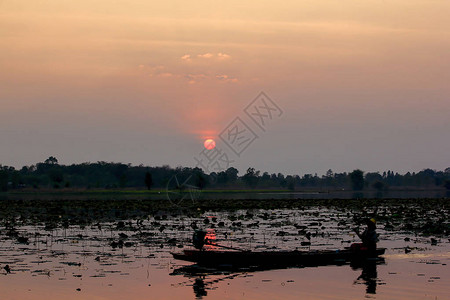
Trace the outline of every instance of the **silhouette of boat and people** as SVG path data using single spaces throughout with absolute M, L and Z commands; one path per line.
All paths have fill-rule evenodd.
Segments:
M 361 233 L 358 228 L 353 229 L 361 240 L 361 243 L 355 243 L 343 250 L 277 251 L 252 251 L 223 246 L 217 244 L 207 239 L 207 232 L 200 230 L 195 231 L 193 237 L 194 250 L 185 250 L 181 253 L 172 253 L 174 258 L 187 261 L 195 262 L 195 264 L 176 268 L 170 275 L 183 275 L 194 280 L 187 284 L 192 285 L 194 293 L 197 299 L 201 299 L 207 295 L 207 291 L 220 281 L 233 279 L 247 273 L 284 268 L 303 268 L 336 265 L 340 266 L 349 265 L 354 270 L 362 270 L 361 274 L 355 279 L 353 284 L 366 284 L 366 294 L 376 294 L 377 285 L 382 284 L 377 275 L 377 265 L 385 263 L 385 259 L 379 256 L 385 253 L 385 248 L 377 248 L 378 236 L 376 232 L 376 222 L 374 218 L 365 220 L 366 229 Z M 227 250 L 205 250 L 204 245 L 213 245 Z M 222 279 L 207 280 L 209 275 L 223 275 Z

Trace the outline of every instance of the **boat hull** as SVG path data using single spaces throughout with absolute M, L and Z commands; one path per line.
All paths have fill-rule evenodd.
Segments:
M 345 263 L 357 260 L 363 260 L 376 258 L 380 255 L 384 254 L 385 248 L 378 248 L 375 253 L 357 252 L 348 249 L 332 251 L 331 250 L 317 251 L 261 251 L 257 252 L 245 251 L 219 251 L 185 250 L 180 253 L 172 253 L 173 257 L 180 260 L 194 262 L 200 265 L 217 266 L 223 265 L 240 266 L 309 266 Z

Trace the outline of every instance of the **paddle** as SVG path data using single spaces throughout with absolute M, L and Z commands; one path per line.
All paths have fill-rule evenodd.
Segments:
M 232 247 L 220 245 L 216 243 L 211 242 L 207 239 L 205 239 L 205 244 L 211 245 L 222 248 L 228 249 L 235 250 L 243 252 L 249 252 L 250 250 L 243 249 Z
M 193 243 L 195 248 L 199 250 L 201 250 L 205 244 L 206 244 L 222 248 L 246 252 L 251 251 L 238 248 L 220 245 L 211 241 L 207 238 L 206 239 L 207 232 L 202 230 L 196 230 L 193 235 Z

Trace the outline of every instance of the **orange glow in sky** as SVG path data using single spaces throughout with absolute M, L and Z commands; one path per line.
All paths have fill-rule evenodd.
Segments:
M 220 2 L 201 0 L 119 1 L 2 0 L 0 6 L 0 140 L 4 141 L 0 153 L 0 164 L 20 167 L 42 161 L 53 154 L 62 163 L 109 161 L 178 165 L 190 165 L 200 142 L 222 131 L 263 90 L 286 112 L 279 124 L 267 129 L 267 134 L 246 151 L 241 168 L 254 167 L 276 172 L 309 173 L 356 169 L 410 171 L 426 168 L 442 169 L 450 166 L 449 156 L 450 72 L 450 0 L 343 0 L 339 1 L 323 0 L 283 1 L 235 0 Z

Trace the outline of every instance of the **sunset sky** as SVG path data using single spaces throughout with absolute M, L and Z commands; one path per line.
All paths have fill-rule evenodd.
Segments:
M 104 161 L 150 165 L 193 166 L 206 138 L 214 138 L 218 147 L 227 153 L 241 173 L 250 166 L 263 171 L 296 174 L 352 171 L 357 168 L 367 171 L 419 171 L 425 168 L 442 170 L 450 166 L 450 0 L 352 0 L 238 1 L 62 0 L 0 0 L 0 164 L 20 167 L 42 161 L 53 155 L 63 164 Z M 240 117 L 259 137 L 238 157 L 220 140 L 219 135 L 236 117 Z M 264 131 L 245 117 L 244 109 L 263 90 L 282 111 L 281 116 L 273 119 Z

